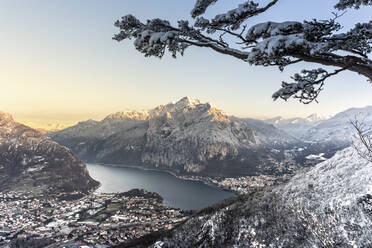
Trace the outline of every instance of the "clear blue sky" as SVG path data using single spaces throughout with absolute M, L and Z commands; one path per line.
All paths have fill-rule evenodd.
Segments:
M 187 95 L 207 101 L 229 113 L 240 116 L 267 117 L 279 115 L 288 116 L 305 116 L 312 113 L 333 114 L 348 108 L 372 105 L 372 85 L 367 83 L 366 79 L 354 73 L 346 73 L 328 80 L 325 91 L 321 94 L 319 104 L 302 105 L 295 101 L 286 102 L 270 100 L 272 93 L 278 89 L 282 80 L 288 80 L 289 76 L 303 68 L 304 64 L 292 66 L 282 73 L 275 68 L 253 67 L 236 59 L 221 55 L 207 49 L 193 48 L 187 50 L 185 56 L 175 60 L 168 56 L 161 59 L 144 57 L 134 49 L 131 42 L 118 43 L 110 38 L 118 31 L 112 24 L 123 15 L 130 13 L 143 20 L 156 17 L 169 19 L 173 22 L 179 19 L 188 19 L 194 1 L 168 0 L 105 0 L 59 0 L 2 0 L 0 12 L 2 36 L 0 40 L 0 110 L 12 113 L 21 121 L 33 120 L 53 122 L 76 121 L 91 118 L 100 119 L 109 113 L 125 109 L 145 109 L 176 100 Z M 251 24 L 266 21 L 301 20 L 315 18 L 325 19 L 332 16 L 334 1 L 315 0 L 309 1 L 281 0 L 276 7 L 261 16 L 251 20 Z M 349 11 L 339 21 L 348 29 L 357 21 L 366 21 L 371 19 L 371 8 L 365 8 L 358 11 Z M 207 12 L 210 16 L 235 6 L 242 1 L 230 0 L 220 0 L 221 3 L 215 5 Z M 314 65 L 305 65 L 308 69 Z

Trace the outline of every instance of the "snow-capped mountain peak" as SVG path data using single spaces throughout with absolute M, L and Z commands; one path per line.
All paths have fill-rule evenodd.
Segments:
M 281 120 L 282 121 L 284 118 L 282 116 L 278 116 L 270 119 L 264 120 L 267 122 L 274 125 L 279 124 Z
M 146 120 L 148 117 L 148 111 L 146 110 L 142 110 L 138 111 L 134 110 L 125 110 L 127 111 L 122 111 L 111 114 L 107 116 L 104 120 L 108 121 L 117 120 Z
M 367 107 L 357 108 L 351 108 L 337 114 L 331 119 L 348 119 L 356 117 L 358 118 L 362 118 L 366 117 L 372 119 L 371 114 L 372 116 L 372 106 L 365 106 Z
M 191 97 L 187 96 L 185 97 L 184 97 L 178 101 L 177 100 L 176 105 L 181 107 L 184 106 L 188 106 L 192 105 L 194 106 L 202 103 L 201 102 L 199 99 L 195 99 Z
M 312 114 L 306 117 L 305 120 L 306 120 L 310 122 L 319 122 L 325 120 L 326 120 L 332 117 L 331 115 L 322 115 L 314 113 L 315 114 Z
M 282 158 L 270 148 L 284 148 L 298 141 L 262 121 L 242 119 L 230 116 L 212 105 L 190 97 L 184 97 L 178 101 L 159 106 L 147 112 L 147 118 L 138 118 L 138 112 L 123 112 L 111 115 L 102 121 L 94 123 L 82 123 L 62 131 L 50 134 L 53 139 L 71 148 L 83 159 L 109 163 L 125 163 L 144 164 L 151 166 L 161 167 L 179 173 L 203 173 L 212 175 L 227 173 L 234 175 L 241 173 L 255 173 L 255 171 L 247 168 L 260 166 L 259 170 L 269 170 L 274 171 L 270 166 Z M 271 157 L 273 162 L 267 162 L 267 156 Z M 250 154 L 248 159 L 246 154 Z M 112 119 L 116 121 L 108 121 Z
M 157 107 L 150 111 L 150 116 L 153 116 L 151 117 L 162 115 L 167 113 L 170 112 L 182 111 L 188 109 L 192 109 L 196 107 L 198 105 L 202 104 L 200 100 L 191 98 L 192 97 L 184 97 L 178 101 L 174 101 L 165 105 L 161 105 Z
M 172 119 L 178 122 L 183 122 L 188 120 L 186 119 L 193 119 L 206 118 L 212 121 L 229 123 L 230 122 L 229 118 L 227 114 L 221 110 L 213 106 L 209 103 L 204 103 L 198 99 L 196 99 L 189 97 L 184 97 L 178 101 L 159 106 L 150 111 L 149 112 L 149 120 L 156 118 L 160 116 L 164 116 L 168 119 Z
M 12 115 L 9 114 L 4 112 L 0 112 L 0 125 L 2 125 L 6 123 L 13 122 L 13 118 Z
M 317 114 L 312 114 L 304 118 L 300 117 L 290 118 L 284 118 L 280 116 L 265 120 L 265 122 L 269 123 L 280 129 L 284 130 L 285 131 L 291 135 L 295 137 L 298 137 L 304 134 L 307 130 L 321 122 L 329 117 Z

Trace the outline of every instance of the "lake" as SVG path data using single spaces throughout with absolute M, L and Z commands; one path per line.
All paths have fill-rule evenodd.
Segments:
M 234 196 L 234 193 L 230 192 L 211 186 L 205 184 L 199 181 L 183 180 L 165 172 L 145 170 L 135 168 L 123 167 L 117 167 L 94 164 L 87 164 L 87 167 L 92 178 L 98 181 L 102 184 L 98 191 L 105 193 L 125 192 L 137 188 L 145 189 L 149 191 L 158 193 L 164 198 L 164 202 L 166 205 L 187 210 L 198 210 L 207 207 L 224 199 Z

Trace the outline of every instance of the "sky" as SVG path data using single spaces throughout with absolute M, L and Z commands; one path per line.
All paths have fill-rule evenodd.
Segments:
M 230 114 L 243 117 L 266 118 L 280 115 L 285 117 L 306 116 L 315 113 L 327 115 L 334 114 L 352 107 L 361 107 L 372 104 L 372 86 L 366 79 L 352 72 L 343 73 L 327 81 L 325 89 L 320 96 L 318 104 L 302 105 L 295 100 L 274 102 L 271 98 L 272 93 L 279 89 L 281 81 L 288 81 L 289 77 L 304 68 L 314 68 L 311 64 L 293 65 L 281 73 L 277 68 L 255 67 L 233 58 L 202 48 L 189 48 L 184 56 L 175 60 L 169 56 L 162 58 L 146 58 L 134 49 L 132 41 L 118 42 L 112 40 L 112 36 L 118 31 L 113 24 L 120 17 L 130 13 L 142 20 L 158 17 L 169 20 L 173 23 L 180 19 L 190 19 L 190 12 L 195 1 L 173 0 L 88 0 L 1 0 L 0 25 L 2 32 L 0 43 L 0 111 L 11 113 L 17 121 L 28 123 L 73 123 L 89 119 L 102 119 L 109 113 L 130 109 L 149 109 L 188 96 L 208 102 Z M 312 0 L 313 1 L 281 0 L 274 8 L 260 16 L 251 19 L 249 25 L 266 21 L 309 20 L 313 18 L 326 19 L 332 17 L 333 6 L 336 1 Z M 352 27 L 355 22 L 370 20 L 370 9 L 365 7 L 358 11 L 350 10 L 339 19 L 345 29 Z M 237 6 L 242 1 L 232 0 L 221 0 L 208 11 L 206 16 L 212 16 Z

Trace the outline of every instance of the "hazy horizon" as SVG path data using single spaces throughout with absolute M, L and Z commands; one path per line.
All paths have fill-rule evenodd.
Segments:
M 135 109 L 131 109 L 127 108 L 111 112 L 101 114 L 93 113 L 85 113 L 73 115 L 72 113 L 70 116 L 72 118 L 76 118 L 76 120 L 66 120 L 61 117 L 66 116 L 64 115 L 58 116 L 54 115 L 52 119 L 45 119 L 43 115 L 39 116 L 30 114 L 29 115 L 15 114 L 10 113 L 15 120 L 21 123 L 29 126 L 33 128 L 43 129 L 48 130 L 57 130 L 66 128 L 74 125 L 80 122 L 90 120 L 100 121 L 109 115 L 119 112 L 130 111 L 143 111 L 150 110 L 158 106 L 176 102 L 181 99 L 176 99 L 176 100 L 165 102 L 167 103 L 160 103 L 150 108 Z M 277 115 L 265 116 L 243 115 L 232 114 L 217 106 L 211 103 L 213 107 L 215 107 L 221 110 L 230 116 L 234 116 L 244 118 L 251 118 L 263 120 L 277 117 L 281 117 L 285 119 L 296 118 L 305 118 L 313 114 L 317 114 L 326 117 L 331 117 L 339 113 L 339 112 L 334 113 L 325 115 L 314 112 L 307 115 L 301 116 L 295 116 L 297 115 L 289 116 Z M 191 98 L 200 100 L 202 104 L 208 102 L 197 98 L 191 97 Z M 355 107 L 356 108 L 362 108 L 367 107 L 372 105 L 365 105 L 367 106 Z M 346 108 L 340 112 L 347 110 Z

